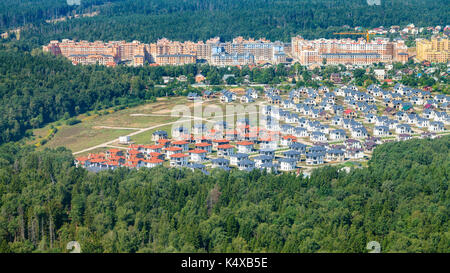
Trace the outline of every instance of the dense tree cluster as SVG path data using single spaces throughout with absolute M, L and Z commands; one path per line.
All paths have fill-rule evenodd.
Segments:
M 416 140 L 385 144 L 376 148 L 367 168 L 355 169 L 348 173 L 336 167 L 317 168 L 309 178 L 292 174 L 273 175 L 254 171 L 250 173 L 235 171 L 230 173 L 219 171 L 209 175 L 188 170 L 163 168 L 132 170 L 124 168 L 95 174 L 74 166 L 71 152 L 63 148 L 38 152 L 28 147 L 20 147 L 14 144 L 5 144 L 0 149 L 0 252 L 40 252 L 65 251 L 66 242 L 77 240 L 84 252 L 310 252 L 365 252 L 368 241 L 379 241 L 383 252 L 449 252 L 449 210 L 450 136 L 434 140 Z
M 80 1 L 80 5 L 69 5 L 70 0 L 9 0 L 0 2 L 0 32 L 1 32 L 15 28 L 20 27 L 43 23 L 47 20 L 55 19 L 76 14 L 81 14 L 94 11 L 98 5 L 103 4 L 108 1 L 102 0 L 84 0 Z
M 240 35 L 247 37 L 263 37 L 273 40 L 289 41 L 292 35 L 301 34 L 306 38 L 333 37 L 332 33 L 346 25 L 353 27 L 357 26 L 370 27 L 413 24 L 423 26 L 447 24 L 450 11 L 446 0 L 383 0 L 380 5 L 369 5 L 366 0 L 319 0 L 315 1 L 297 0 L 191 0 L 182 1 L 176 0 L 145 0 L 81 1 L 84 6 L 67 8 L 67 13 L 88 11 L 94 9 L 100 11 L 100 15 L 90 18 L 83 18 L 55 24 L 45 23 L 44 19 L 55 17 L 64 11 L 56 12 L 52 9 L 45 9 L 46 5 L 41 7 L 33 2 L 58 2 L 60 6 L 66 0 L 56 1 L 33 0 L 35 1 L 20 1 L 23 12 L 17 11 L 15 6 L 6 5 L 0 6 L 0 21 L 6 26 L 11 26 L 10 21 L 20 25 L 21 22 L 34 22 L 33 26 L 25 29 L 21 36 L 41 45 L 52 39 L 70 38 L 75 39 L 98 40 L 131 40 L 135 39 L 145 42 L 153 42 L 162 37 L 179 40 L 205 40 L 217 35 L 229 41 L 234 37 Z M 34 17 L 42 17 L 41 22 Z

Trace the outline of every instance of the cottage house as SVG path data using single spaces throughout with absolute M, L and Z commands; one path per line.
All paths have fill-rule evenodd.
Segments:
M 280 164 L 280 170 L 285 171 L 291 171 L 295 169 L 297 161 L 295 159 L 289 158 L 279 158 L 278 161 Z
M 237 165 L 238 165 L 238 169 L 242 171 L 251 171 L 255 168 L 255 164 L 252 160 L 246 159 L 242 159 L 244 160 L 239 161 Z
M 187 165 L 189 156 L 187 154 L 181 153 L 177 153 L 170 155 L 170 166 L 173 167 L 180 167 L 185 166 Z
M 248 159 L 248 154 L 242 153 L 238 153 L 230 155 L 230 164 L 233 165 L 237 166 L 238 162 L 245 159 Z
M 197 163 L 202 162 L 206 160 L 206 156 L 207 152 L 206 150 L 196 149 L 189 151 L 190 156 L 190 160 Z
M 222 144 L 217 146 L 217 152 L 218 156 L 229 156 L 234 154 L 234 146 L 233 146 L 229 144 Z
M 306 153 L 306 164 L 309 165 L 317 165 L 322 164 L 324 163 L 324 159 L 325 153 L 323 152 L 310 152 Z

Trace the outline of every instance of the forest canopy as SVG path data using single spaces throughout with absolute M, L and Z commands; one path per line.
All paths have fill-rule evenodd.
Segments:
M 336 167 L 317 168 L 309 178 L 289 173 L 274 175 L 255 171 L 248 173 L 237 171 L 228 172 L 220 171 L 207 175 L 186 169 L 162 168 L 132 170 L 124 168 L 94 174 L 73 166 L 73 155 L 63 147 L 53 150 L 35 151 L 30 147 L 20 147 L 15 144 L 6 144 L 0 147 L 0 252 L 64 252 L 67 241 L 78 240 L 83 252 L 365 252 L 368 241 L 379 241 L 383 252 L 450 252 L 449 214 L 450 136 L 434 140 L 422 139 L 384 144 L 376 148 L 367 168 L 353 169 L 348 173 Z
M 380 5 L 369 5 L 367 0 L 249 0 L 122 0 L 81 0 L 81 6 L 68 6 L 65 0 L 37 0 L 15 1 L 0 4 L 0 30 L 6 30 L 15 27 L 26 26 L 21 33 L 21 38 L 25 38 L 35 46 L 45 44 L 51 40 L 64 38 L 90 40 L 138 40 L 146 43 L 153 42 L 162 37 L 178 40 L 205 40 L 218 35 L 224 40 L 229 40 L 239 35 L 247 37 L 259 38 L 264 37 L 268 39 L 289 42 L 291 36 L 300 34 L 306 38 L 333 37 L 332 33 L 346 25 L 350 27 L 360 26 L 368 28 L 397 25 L 403 26 L 412 23 L 418 26 L 426 26 L 447 25 L 450 14 L 450 7 L 446 0 L 382 0 Z M 48 19 L 55 19 L 67 15 L 88 13 L 94 11 L 100 12 L 97 16 L 68 20 L 54 24 L 44 22 Z M 13 2 L 21 2 L 15 6 Z

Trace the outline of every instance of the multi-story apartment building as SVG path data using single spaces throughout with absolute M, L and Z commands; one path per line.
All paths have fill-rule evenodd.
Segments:
M 214 55 L 218 50 L 214 48 L 221 48 L 221 52 L 225 52 L 226 54 L 222 54 L 221 57 L 227 59 L 231 58 L 228 54 L 235 58 L 246 59 L 252 59 L 255 64 L 262 64 L 267 63 L 276 64 L 286 62 L 286 56 L 284 50 L 284 45 L 280 42 L 273 42 L 263 39 L 256 40 L 252 39 L 245 40 L 243 37 L 234 38 L 232 42 L 221 43 L 217 43 L 213 45 L 212 52 L 212 58 L 214 58 Z M 251 54 L 252 57 L 243 57 Z M 217 60 L 217 55 L 215 57 Z
M 348 64 L 367 65 L 380 62 L 387 63 L 394 61 L 406 62 L 408 58 L 406 46 L 402 40 L 391 42 L 385 38 L 379 38 L 367 43 L 363 38 L 356 41 L 349 39 L 328 39 L 306 40 L 299 36 L 292 37 L 292 56 L 304 65 L 319 64 L 323 63 L 330 64 Z
M 449 39 L 445 38 L 439 38 L 435 37 L 430 40 L 422 39 L 418 39 L 416 42 L 416 46 L 417 54 L 416 58 L 420 61 L 427 61 L 431 62 L 444 63 L 450 61 Z
M 110 66 L 114 66 L 116 65 L 116 61 L 114 57 L 115 56 L 110 55 L 98 54 L 73 54 L 68 57 L 72 62 L 74 64 L 80 64 L 91 65 L 96 64 Z
M 141 63 L 142 57 L 146 58 L 147 55 L 148 57 L 148 53 L 146 49 L 146 45 L 138 41 L 134 41 L 130 43 L 128 43 L 124 41 L 121 41 L 117 42 L 112 42 L 110 43 L 117 44 L 118 48 L 118 57 L 120 61 L 132 61 L 136 65 L 141 65 Z M 134 62 L 139 55 L 140 57 L 137 64 L 135 63 Z
M 254 56 L 248 53 L 238 53 L 230 54 L 226 52 L 216 52 L 218 53 L 213 53 L 211 57 L 211 65 L 220 66 L 241 66 L 250 65 L 255 63 Z
M 169 40 L 164 37 L 155 43 L 145 44 L 135 41 L 128 43 L 124 41 L 115 41 L 106 43 L 98 41 L 94 42 L 64 40 L 61 42 L 53 41 L 43 49 L 56 55 L 64 55 L 75 63 L 88 64 L 95 62 L 108 65 L 114 65 L 121 62 L 125 62 L 135 65 L 142 65 L 146 62 L 164 65 L 179 65 L 205 61 L 213 65 L 224 66 L 228 65 L 275 64 L 286 62 L 286 48 L 291 49 L 292 57 L 304 65 L 321 64 L 345 64 L 368 65 L 375 63 L 406 62 L 408 58 L 407 48 L 403 40 L 390 41 L 386 38 L 377 38 L 367 43 L 363 38 L 357 41 L 349 39 L 328 39 L 306 40 L 299 36 L 293 37 L 289 47 L 280 42 L 273 42 L 263 39 L 255 40 L 238 37 L 229 42 L 221 42 L 218 37 L 205 41 L 196 42 L 188 41 L 182 42 Z M 448 39 L 435 39 L 431 41 L 422 40 L 418 42 L 418 59 L 439 62 L 448 61 Z
M 191 64 L 196 63 L 196 57 L 195 55 L 187 54 L 160 54 L 162 55 L 157 55 L 155 58 L 156 63 L 160 65 L 178 65 Z
M 143 65 L 145 60 L 148 55 L 145 45 L 137 41 L 134 41 L 130 43 L 123 41 L 114 41 L 106 43 L 99 41 L 92 42 L 84 41 L 74 41 L 65 39 L 60 42 L 58 41 L 52 41 L 47 45 L 43 47 L 44 52 L 49 52 L 55 55 L 62 55 L 68 58 L 75 64 L 94 64 L 96 63 L 104 65 L 113 66 L 120 62 L 130 62 L 135 65 Z

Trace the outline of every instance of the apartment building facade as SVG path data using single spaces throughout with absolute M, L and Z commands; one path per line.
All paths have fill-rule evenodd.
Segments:
M 363 38 L 356 41 L 349 39 L 328 39 L 306 40 L 300 36 L 296 36 L 291 39 L 292 56 L 303 65 L 320 64 L 345 64 L 368 65 L 375 63 L 389 63 L 395 61 L 404 62 L 408 61 L 407 48 L 403 41 L 400 40 L 392 42 L 385 38 L 379 38 L 367 43 Z
M 137 41 L 134 41 L 130 43 L 123 41 L 114 41 L 106 43 L 101 41 L 90 42 L 86 41 L 76 41 L 65 39 L 60 42 L 58 41 L 52 41 L 47 45 L 43 46 L 43 52 L 49 52 L 55 55 L 62 55 L 71 60 L 73 64 L 98 64 L 102 65 L 113 66 L 121 62 L 130 62 L 135 65 L 143 65 L 147 55 L 145 45 Z
M 445 38 L 440 38 L 434 37 L 430 40 L 422 39 L 418 39 L 416 42 L 416 46 L 417 54 L 416 58 L 420 61 L 426 61 L 438 63 L 442 63 L 449 62 L 450 58 L 449 39 Z
M 145 62 L 161 65 L 179 65 L 195 63 L 199 61 L 207 62 L 213 65 L 225 66 L 230 65 L 241 65 L 263 64 L 267 63 L 276 64 L 286 62 L 286 55 L 284 51 L 284 44 L 280 42 L 273 42 L 263 39 L 256 40 L 252 39 L 247 40 L 242 37 L 237 37 L 231 42 L 222 43 L 219 37 L 209 39 L 205 42 L 201 41 L 197 42 L 187 41 L 182 42 L 178 41 L 172 41 L 165 38 L 160 39 L 155 43 L 145 44 L 138 41 L 129 42 L 121 41 L 102 42 L 74 41 L 66 39 L 60 41 L 52 41 L 47 45 L 43 46 L 43 50 L 51 53 L 55 55 L 62 55 L 68 58 L 75 64 L 93 64 L 97 63 L 111 66 L 123 62 L 138 66 L 144 65 Z

